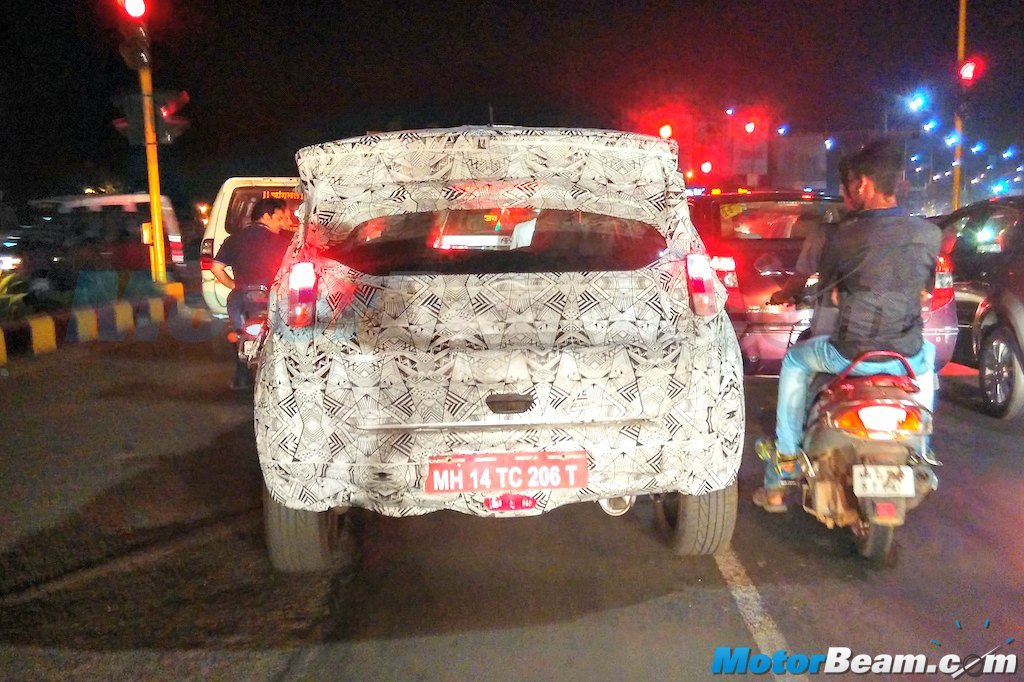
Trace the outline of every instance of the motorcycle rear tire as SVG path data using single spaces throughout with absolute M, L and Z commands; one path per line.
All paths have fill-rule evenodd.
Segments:
M 862 556 L 875 563 L 884 563 L 889 559 L 892 551 L 895 530 L 894 526 L 887 526 L 874 523 L 870 523 L 857 537 L 858 551 Z

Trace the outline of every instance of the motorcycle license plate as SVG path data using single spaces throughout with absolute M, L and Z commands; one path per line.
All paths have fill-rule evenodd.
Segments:
M 853 482 L 854 494 L 859 498 L 886 497 L 914 497 L 916 493 L 913 469 L 908 466 L 886 465 L 853 465 Z

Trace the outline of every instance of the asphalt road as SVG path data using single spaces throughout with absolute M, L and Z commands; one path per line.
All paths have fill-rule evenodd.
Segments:
M 846 532 L 827 529 L 800 511 L 771 517 L 748 502 L 761 472 L 749 446 L 772 419 L 775 381 L 747 380 L 748 440 L 740 478 L 741 508 L 732 551 L 715 558 L 674 559 L 660 543 L 650 502 L 641 502 L 626 516 L 611 519 L 592 504 L 571 506 L 531 519 L 487 520 L 445 512 L 401 521 L 353 511 L 346 539 L 352 555 L 327 576 L 276 576 L 265 557 L 260 518 L 260 475 L 255 459 L 250 398 L 228 390 L 231 368 L 227 347 L 198 329 L 189 343 L 171 340 L 72 347 L 46 358 L 15 358 L 0 388 L 0 677 L 6 679 L 491 680 L 709 680 L 716 646 L 816 654 L 838 645 L 860 653 L 978 654 L 1011 637 L 1024 640 L 1024 447 L 1024 422 L 1004 423 L 978 414 L 972 375 L 944 379 L 935 446 L 944 462 L 939 490 L 899 529 L 896 564 L 874 569 L 858 558 Z M 1018 641 L 1005 651 L 1024 654 Z

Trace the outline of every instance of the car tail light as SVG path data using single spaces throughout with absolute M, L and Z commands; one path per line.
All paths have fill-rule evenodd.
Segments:
M 716 273 L 727 289 L 738 289 L 738 278 L 736 272 L 736 263 L 734 258 L 730 256 L 713 256 L 710 260 L 711 267 Z
M 691 254 L 686 257 L 686 268 L 688 288 L 692 310 L 697 314 L 703 316 L 714 316 L 718 311 L 714 283 L 715 275 L 707 256 L 703 254 Z
M 936 310 L 951 302 L 954 297 L 952 260 L 946 255 L 939 255 L 937 261 L 934 288 L 930 303 L 930 310 Z
M 304 327 L 312 325 L 315 315 L 316 291 L 316 273 L 312 262 L 304 261 L 295 264 L 291 269 L 288 279 L 288 312 L 287 323 L 293 327 Z
M 180 235 L 169 235 L 168 240 L 172 262 L 179 265 L 184 263 L 183 245 Z
M 214 242 L 213 238 L 208 238 L 202 240 L 201 247 L 200 260 L 201 270 L 205 271 L 210 270 L 212 266 L 214 253 L 213 254 Z
M 902 438 L 930 433 L 930 417 L 927 412 L 918 406 L 908 405 L 892 405 L 872 403 L 849 406 L 831 418 L 833 426 L 858 437 L 876 440 L 897 440 Z

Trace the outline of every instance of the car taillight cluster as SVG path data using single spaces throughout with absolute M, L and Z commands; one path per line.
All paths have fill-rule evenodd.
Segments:
M 861 403 L 846 408 L 831 418 L 833 426 L 857 437 L 874 440 L 897 440 L 906 437 L 924 435 L 931 432 L 930 414 L 921 407 L 908 405 L 893 405 L 873 403 Z
M 719 278 L 727 289 L 737 289 L 739 285 L 736 270 L 736 264 L 735 259 L 731 256 L 713 256 L 710 260 L 711 267 L 717 274 Z
M 288 276 L 288 305 L 287 322 L 290 327 L 306 327 L 312 325 L 315 318 L 317 276 L 313 263 L 308 261 L 294 263 Z
M 930 310 L 936 310 L 951 302 L 954 298 L 953 279 L 953 269 L 951 259 L 946 255 L 939 255 L 937 261 L 934 287 L 930 304 Z
M 691 307 L 694 313 L 708 317 L 715 315 L 718 311 L 718 306 L 715 296 L 715 273 L 707 256 L 703 254 L 690 254 L 686 256 L 685 266 Z
M 212 238 L 202 239 L 200 257 L 200 262 L 201 270 L 206 271 L 210 270 L 212 266 L 214 253 L 213 254 L 214 245 L 214 241 Z

